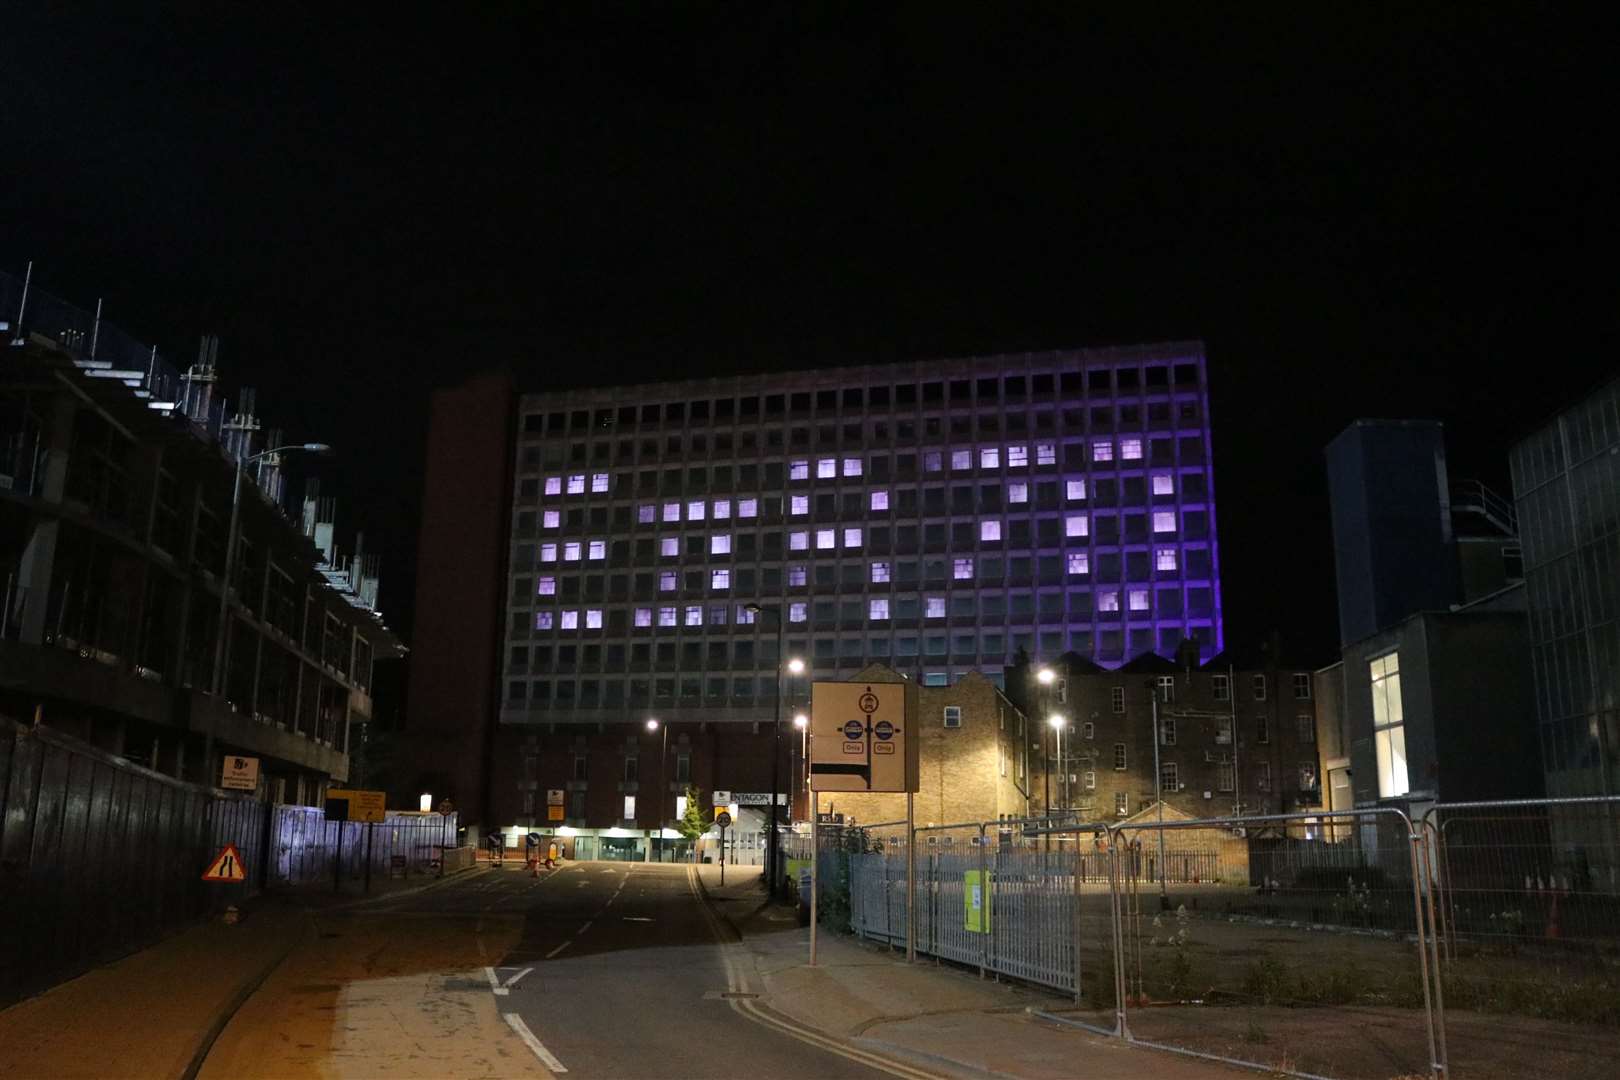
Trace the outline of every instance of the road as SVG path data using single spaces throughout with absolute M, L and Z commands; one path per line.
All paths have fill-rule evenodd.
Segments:
M 318 930 L 245 1001 L 215 1043 L 199 1074 L 206 1080 L 229 1077 L 438 1076 L 702 1077 L 731 1076 L 798 1078 L 917 1076 L 915 1068 L 875 1068 L 867 1055 L 836 1052 L 815 1036 L 758 1013 L 746 993 L 748 957 L 702 897 L 694 872 L 685 866 L 600 862 L 572 864 L 537 879 L 513 866 L 476 872 L 420 892 L 321 915 Z

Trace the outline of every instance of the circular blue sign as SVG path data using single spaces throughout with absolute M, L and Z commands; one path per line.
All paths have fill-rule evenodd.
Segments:
M 844 725 L 842 730 L 846 738 L 850 740 L 856 740 L 860 738 L 864 731 L 864 727 L 860 721 L 850 720 Z
M 881 740 L 889 740 L 894 735 L 894 729 L 891 723 L 885 720 L 877 723 L 874 727 L 874 734 Z

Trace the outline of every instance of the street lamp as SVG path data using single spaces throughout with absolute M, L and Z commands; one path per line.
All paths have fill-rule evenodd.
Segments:
M 793 717 L 794 727 L 799 730 L 801 737 L 801 743 L 799 759 L 800 765 L 800 775 L 795 778 L 795 795 L 792 801 L 796 802 L 799 794 L 808 786 L 808 752 L 807 745 L 809 722 L 809 716 L 801 711 Z
M 1067 786 L 1067 769 L 1064 762 L 1062 735 L 1066 720 L 1062 715 L 1054 712 L 1048 718 L 1048 723 L 1053 732 L 1056 745 L 1056 754 L 1062 778 L 1060 782 L 1060 798 L 1061 808 L 1066 809 L 1069 801 Z
M 662 815 L 662 797 L 667 791 L 666 774 L 668 727 L 663 725 L 661 745 L 659 776 L 659 785 L 656 795 L 656 813 L 658 838 L 662 838 L 664 823 Z M 660 722 L 655 718 L 648 718 L 645 724 L 647 732 L 651 733 L 660 729 Z M 649 862 L 652 854 L 653 841 L 649 841 Z
M 242 480 L 245 465 L 275 454 L 290 452 L 305 452 L 321 455 L 330 454 L 331 446 L 321 443 L 305 443 L 275 447 L 250 456 L 236 458 L 232 502 L 232 511 L 228 529 L 225 567 L 220 589 L 220 598 L 216 635 L 212 692 L 217 695 L 224 693 L 225 683 L 223 670 L 228 633 L 227 615 L 229 595 L 237 552 Z
M 1043 766 L 1044 816 L 1050 819 L 1051 810 L 1050 761 L 1047 751 L 1047 743 L 1043 736 L 1042 744 Z M 1050 667 L 1042 667 L 1036 671 L 1036 679 L 1041 689 L 1037 693 L 1037 712 L 1044 706 L 1046 697 L 1045 689 L 1051 686 L 1055 679 L 1055 674 Z
M 768 613 L 775 619 L 777 628 L 778 681 L 772 729 L 771 788 L 768 819 L 770 828 L 767 837 L 767 874 L 769 881 L 769 894 L 774 900 L 780 896 L 780 889 L 777 870 L 779 847 L 777 823 L 777 795 L 779 787 L 780 719 L 786 669 L 792 666 L 795 674 L 804 671 L 803 661 L 796 658 L 791 664 L 783 664 L 783 645 L 784 625 L 780 610 L 755 603 L 745 604 L 745 609 L 756 617 Z

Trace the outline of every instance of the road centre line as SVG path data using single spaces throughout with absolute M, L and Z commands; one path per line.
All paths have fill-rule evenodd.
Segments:
M 510 992 L 502 986 L 496 975 L 493 967 L 485 966 L 484 971 L 489 982 L 493 993 L 502 996 L 506 995 Z
M 518 1013 L 504 1013 L 504 1018 L 509 1027 L 519 1036 L 545 1067 L 554 1073 L 561 1074 L 568 1071 L 534 1034 L 528 1027 Z

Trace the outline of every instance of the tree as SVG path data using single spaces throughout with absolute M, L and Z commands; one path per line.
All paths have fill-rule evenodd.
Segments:
M 693 844 L 694 856 L 696 840 L 707 832 L 712 824 L 712 815 L 706 819 L 698 792 L 694 785 L 688 784 L 684 792 L 685 810 L 676 823 L 677 829 L 683 837 Z

